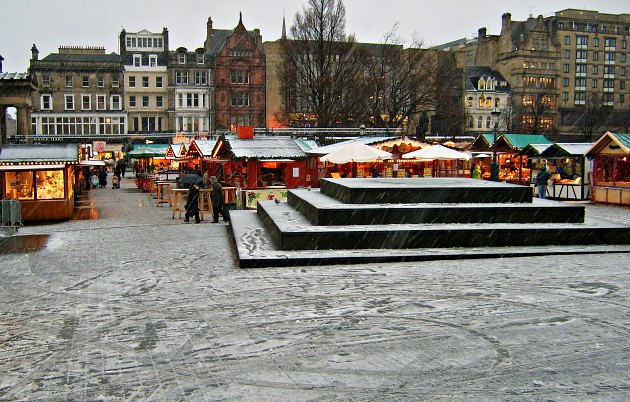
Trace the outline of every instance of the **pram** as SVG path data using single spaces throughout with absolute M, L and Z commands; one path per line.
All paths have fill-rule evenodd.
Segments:
M 119 180 L 120 180 L 118 176 L 114 175 L 112 179 L 112 183 L 113 183 L 112 187 L 113 189 L 117 189 L 120 188 Z

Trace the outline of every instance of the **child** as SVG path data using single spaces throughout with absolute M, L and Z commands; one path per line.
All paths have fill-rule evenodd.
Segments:
M 111 188 L 115 189 L 120 188 L 119 185 L 119 176 L 114 175 L 112 179 L 113 187 Z

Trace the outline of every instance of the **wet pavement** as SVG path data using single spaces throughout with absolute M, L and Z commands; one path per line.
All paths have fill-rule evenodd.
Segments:
M 630 253 L 620 253 L 308 267 L 237 269 L 226 223 L 212 224 L 207 214 L 202 225 L 186 224 L 173 216 L 168 206 L 156 206 L 154 198 L 135 189 L 133 178 L 124 178 L 121 189 L 92 189 L 83 219 L 21 228 L 17 235 L 47 240 L 45 244 L 28 252 L 0 253 L 0 400 L 428 400 L 624 400 L 630 390 L 630 315 Z M 588 204 L 587 216 L 630 224 L 630 208 Z

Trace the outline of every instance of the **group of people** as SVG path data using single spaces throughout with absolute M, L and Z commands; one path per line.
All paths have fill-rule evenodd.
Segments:
M 229 215 L 225 210 L 223 190 L 221 183 L 218 180 L 216 176 L 212 176 L 207 172 L 201 177 L 198 170 L 199 169 L 195 169 L 192 174 L 199 176 L 201 180 L 190 185 L 185 206 L 185 210 L 186 210 L 184 222 L 189 223 L 191 217 L 195 217 L 195 223 L 199 224 L 201 222 L 200 218 L 199 197 L 201 188 L 211 189 L 211 201 L 213 213 L 213 219 L 212 223 L 219 223 L 219 216 L 220 214 L 224 222 L 229 222 Z

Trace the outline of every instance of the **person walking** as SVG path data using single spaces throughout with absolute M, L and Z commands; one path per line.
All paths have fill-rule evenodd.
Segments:
M 219 213 L 223 218 L 223 222 L 229 221 L 229 218 L 224 209 L 224 198 L 222 185 L 217 180 L 216 176 L 211 176 L 210 179 L 211 189 L 212 187 L 211 195 L 211 199 L 213 211 L 213 223 L 219 223 Z
M 536 183 L 538 190 L 538 197 L 543 199 L 546 198 L 546 194 L 547 186 L 549 178 L 549 174 L 545 165 L 543 165 L 540 171 L 537 173 L 536 178 Z
M 473 169 L 472 172 L 472 178 L 481 180 L 482 176 L 481 169 L 479 164 L 475 164 Z
M 185 206 L 186 211 L 185 216 L 184 222 L 189 223 L 190 221 L 190 217 L 195 216 L 195 223 L 198 224 L 201 222 L 199 212 L 200 214 L 199 203 L 199 194 L 200 184 L 194 184 L 190 186 L 187 196 L 187 200 Z

